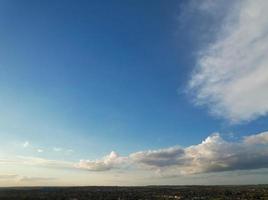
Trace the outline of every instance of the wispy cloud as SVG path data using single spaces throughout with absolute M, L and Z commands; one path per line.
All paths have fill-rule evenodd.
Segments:
M 14 174 L 0 174 L 0 179 L 13 179 L 18 177 L 18 175 Z
M 25 141 L 22 145 L 23 148 L 25 148 L 29 147 L 30 144 L 29 141 Z
M 36 151 L 39 153 L 41 153 L 45 150 L 41 149 L 38 149 Z
M 58 152 L 62 151 L 62 148 L 56 147 L 55 148 L 54 146 L 53 151 Z
M 24 176 L 16 174 L 0 174 L 0 180 L 16 182 L 26 182 L 27 184 L 32 183 L 38 183 L 46 181 L 52 182 L 51 181 L 57 180 L 57 178 L 51 177 L 46 177 L 28 176 Z
M 29 184 L 30 183 L 38 182 L 51 181 L 56 180 L 56 178 L 52 177 L 40 177 L 28 176 L 24 176 L 16 174 L 0 174 L 0 180 L 2 179 L 14 182 L 23 182 L 21 183 L 25 182 Z
M 21 166 L 19 165 L 26 165 L 33 166 L 50 168 L 63 169 L 74 169 L 74 164 L 75 163 L 66 161 L 58 160 L 52 160 L 38 157 L 22 156 L 14 156 L 16 157 L 8 158 L 1 158 L 0 160 L 0 164 L 5 165 L 9 164 Z
M 74 152 L 74 150 L 72 149 L 67 149 L 66 152 L 67 153 L 69 154 Z
M 17 176 L 16 178 L 16 182 L 27 182 L 25 183 L 40 182 L 48 181 L 50 182 L 58 179 L 50 177 L 38 177 L 22 176 Z
M 52 149 L 53 151 L 58 153 L 62 153 L 66 155 L 73 153 L 75 151 L 73 149 L 69 149 L 58 147 L 53 147 Z
M 225 15 L 224 19 L 216 35 L 216 39 L 200 50 L 200 55 L 197 60 L 197 64 L 196 69 L 192 75 L 189 85 L 190 90 L 193 91 L 195 98 L 195 103 L 199 105 L 207 105 L 213 115 L 224 118 L 233 123 L 238 123 L 253 120 L 268 113 L 268 59 L 267 55 L 268 49 L 268 11 L 268 2 L 265 0 L 238 0 L 236 1 L 229 1 L 231 9 L 227 13 L 217 12 Z M 210 1 L 205 1 L 207 5 L 205 11 L 210 12 L 214 9 L 213 5 L 220 1 L 215 1 L 212 5 Z
M 25 150 L 27 148 L 29 150 L 35 151 L 39 153 L 43 153 L 44 151 L 44 149 L 42 148 L 40 148 L 32 144 L 28 141 L 26 141 L 22 143 L 22 146 Z

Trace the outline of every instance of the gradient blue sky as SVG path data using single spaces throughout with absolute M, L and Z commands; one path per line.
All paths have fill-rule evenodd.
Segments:
M 255 4 L 249 1 L 214 2 L 206 0 L 202 2 L 194 1 L 157 0 L 139 1 L 130 0 L 94 1 L 59 1 L 32 1 L 0 0 L 0 126 L 0 155 L 4 160 L 0 169 L 0 185 L 29 185 L 108 184 L 148 184 L 142 181 L 127 182 L 125 177 L 119 180 L 104 181 L 100 178 L 94 178 L 99 181 L 80 180 L 68 177 L 69 182 L 63 179 L 65 170 L 42 168 L 35 163 L 29 165 L 35 169 L 37 175 L 32 174 L 17 159 L 22 157 L 75 163 L 82 159 L 90 160 L 90 163 L 81 164 L 71 170 L 75 173 L 95 177 L 113 172 L 114 163 L 103 170 L 93 169 L 91 173 L 83 168 L 91 169 L 92 162 L 105 160 L 104 156 L 114 151 L 125 157 L 136 152 L 177 147 L 186 148 L 200 143 L 216 131 L 226 142 L 239 143 L 247 136 L 258 136 L 262 132 L 264 139 L 268 138 L 266 133 L 268 121 L 267 112 L 267 76 L 261 77 L 262 82 L 244 92 L 243 88 L 252 85 L 250 77 L 255 73 L 267 74 L 267 59 L 262 57 L 268 45 L 254 47 L 253 53 L 243 50 L 252 39 L 257 38 L 264 44 L 267 39 L 262 35 L 257 37 L 255 32 L 261 33 L 267 30 L 267 19 L 248 30 L 249 34 L 242 35 L 243 41 L 237 40 L 235 30 L 241 28 L 240 35 L 245 30 L 243 24 L 248 18 L 242 14 L 250 12 L 260 14 L 248 20 L 257 20 L 266 16 L 260 9 L 254 9 L 259 4 L 267 7 L 267 2 L 261 1 Z M 152 182 L 158 184 L 194 184 L 193 179 L 183 176 L 182 181 L 163 179 Z M 243 56 L 249 55 L 253 58 L 237 64 L 241 57 L 233 57 L 226 53 L 231 51 Z M 255 173 L 253 183 L 266 182 L 263 177 L 259 177 Z M 266 163 L 260 166 L 245 168 L 250 171 L 266 167 Z M 133 177 L 137 172 L 143 178 L 143 172 L 133 170 Z M 222 183 L 233 183 L 232 174 L 229 179 Z M 262 64 L 251 61 L 261 57 Z M 252 97 L 248 98 L 252 91 L 260 91 Z M 227 171 L 238 170 L 242 168 L 230 167 Z M 212 179 L 209 184 L 221 184 Z M 211 170 L 200 170 L 201 174 L 209 172 Z M 265 143 L 262 150 L 268 151 Z M 10 164 L 11 157 L 16 164 Z M 242 172 L 248 176 L 253 173 Z M 232 51 L 228 43 L 233 44 Z M 236 75 L 237 70 L 242 76 Z M 8 165 L 14 166 L 7 170 Z M 229 79 L 221 78 L 226 75 Z M 214 49 L 218 53 L 211 53 Z M 244 179 L 250 181 L 252 177 Z M 62 178 L 59 182 L 54 180 Z

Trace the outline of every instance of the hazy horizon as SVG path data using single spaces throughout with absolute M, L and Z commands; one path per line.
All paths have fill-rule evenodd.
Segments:
M 0 5 L 0 134 L 0 187 L 13 186 L 123 186 L 166 185 L 235 185 L 268 184 L 268 58 L 267 54 L 268 50 L 268 1 L 262 0 L 180 0 L 149 0 L 145 1 L 125 0 L 100 1 L 96 0 L 63 1 L 59 0 L 1 0 Z

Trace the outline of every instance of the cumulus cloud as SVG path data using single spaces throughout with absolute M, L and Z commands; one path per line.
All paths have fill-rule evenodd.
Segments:
M 85 169 L 91 171 L 106 171 L 111 169 L 116 168 L 121 165 L 124 164 L 125 160 L 125 158 L 124 157 L 120 157 L 116 152 L 112 151 L 109 155 L 106 156 L 102 159 L 93 161 L 89 160 L 80 160 L 80 162 L 74 166 L 79 169 Z
M 180 163 L 182 155 L 184 154 L 184 149 L 183 149 L 179 147 L 169 147 L 171 148 L 156 150 L 142 151 L 134 153 L 129 156 L 132 162 L 140 164 L 144 166 L 149 166 L 154 168 L 166 166 L 171 166 Z
M 154 170 L 162 174 L 166 174 L 170 176 L 177 175 L 195 174 L 239 170 L 250 170 L 255 169 L 268 168 L 268 140 L 264 140 L 263 138 L 267 138 L 268 133 L 265 132 L 249 136 L 240 141 L 233 142 L 224 140 L 219 133 L 215 133 L 206 138 L 204 141 L 199 144 L 183 148 L 177 146 L 164 149 L 143 151 L 133 153 L 125 157 L 121 157 L 117 154 L 113 152 L 109 155 L 100 160 L 94 161 L 86 160 L 81 160 L 75 167 L 92 171 L 104 171 L 116 168 L 123 168 L 128 167 L 145 170 Z
M 99 172 L 107 171 L 115 169 L 126 170 L 143 170 L 154 171 L 162 176 L 176 176 L 194 174 L 240 170 L 252 170 L 268 168 L 268 132 L 263 132 L 258 134 L 246 136 L 240 140 L 228 141 L 221 137 L 220 133 L 215 133 L 209 136 L 203 141 L 201 143 L 185 147 L 178 146 L 154 150 L 141 151 L 132 153 L 126 156 L 121 156 L 113 151 L 109 154 L 101 159 L 95 160 L 81 160 L 77 163 L 57 160 L 52 160 L 36 157 L 32 157 L 18 156 L 12 159 L 8 158 L 0 158 L 0 165 L 25 165 L 58 169 L 70 169 L 85 170 Z M 10 177 L 8 176 L 0 176 L 2 179 Z
M 262 133 L 250 136 L 240 142 L 228 142 L 221 137 L 219 133 L 215 133 L 205 139 L 202 143 L 183 148 L 176 147 L 152 151 L 147 151 L 134 153 L 129 156 L 130 162 L 139 166 L 140 167 L 155 169 L 164 174 L 170 174 L 171 172 L 178 175 L 183 174 L 193 174 L 224 171 L 239 170 L 244 170 L 266 168 L 268 167 L 268 142 L 263 142 L 264 146 L 252 145 L 257 144 L 256 142 L 249 145 L 248 138 L 261 138 L 268 133 Z
M 200 144 L 191 146 L 185 149 L 185 156 L 187 159 L 187 165 L 182 166 L 182 173 L 196 173 L 213 172 L 235 170 L 253 169 L 266 168 L 268 167 L 268 146 L 259 147 L 255 145 L 249 145 L 243 142 L 228 142 L 223 139 L 219 134 L 214 134 L 210 136 Z
M 267 55 L 268 49 L 268 11 L 268 1 L 264 0 L 238 0 L 229 2 L 232 9 L 228 9 L 222 22 L 221 27 L 216 34 L 215 40 L 200 50 L 200 55 L 197 60 L 197 64 L 196 69 L 192 75 L 189 85 L 190 90 L 194 93 L 196 104 L 208 106 L 212 114 L 226 119 L 233 123 L 238 123 L 253 120 L 261 116 L 265 116 L 268 111 L 268 59 Z M 207 6 L 206 11 L 214 8 L 211 6 Z M 208 3 L 207 5 L 213 5 Z
M 244 142 L 248 144 L 268 144 L 268 132 L 265 132 L 255 135 L 248 136 L 244 138 Z

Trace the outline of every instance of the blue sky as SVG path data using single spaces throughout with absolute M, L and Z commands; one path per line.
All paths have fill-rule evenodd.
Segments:
M 179 184 L 193 184 L 198 178 L 200 184 L 243 183 L 263 183 L 268 163 L 264 162 L 268 155 L 261 155 L 258 160 L 250 160 L 246 163 L 223 162 L 230 153 L 207 158 L 212 163 L 216 162 L 218 167 L 186 162 L 185 158 L 203 156 L 202 151 L 215 151 L 210 145 L 206 146 L 206 142 L 224 148 L 230 145 L 231 153 L 238 157 L 243 155 L 237 153 L 237 148 L 249 151 L 252 155 L 267 151 L 268 136 L 267 129 L 268 94 L 267 60 L 264 53 L 267 49 L 266 32 L 268 25 L 263 8 L 267 8 L 267 2 L 260 0 L 256 3 L 249 1 L 199 1 L 166 1 L 162 0 L 146 1 L 38 1 L 13 1 L 2 0 L 0 4 L 0 96 L 0 126 L 1 144 L 0 181 L 1 185 L 89 185 L 99 184 L 108 185 Z M 155 179 L 151 182 L 146 182 L 148 170 Z M 76 174 L 76 178 L 65 175 L 69 170 Z M 240 173 L 236 183 L 233 173 Z M 128 182 L 131 176 L 140 178 Z M 183 156 L 183 164 L 177 164 Z M 255 153 L 256 145 L 260 151 Z M 29 170 L 29 165 L 36 173 Z M 197 146 L 205 143 L 205 147 Z M 175 174 L 177 178 L 169 178 Z M 223 148 L 216 151 L 224 152 Z M 163 151 L 166 157 L 161 157 Z M 40 177 L 40 171 L 44 176 Z

